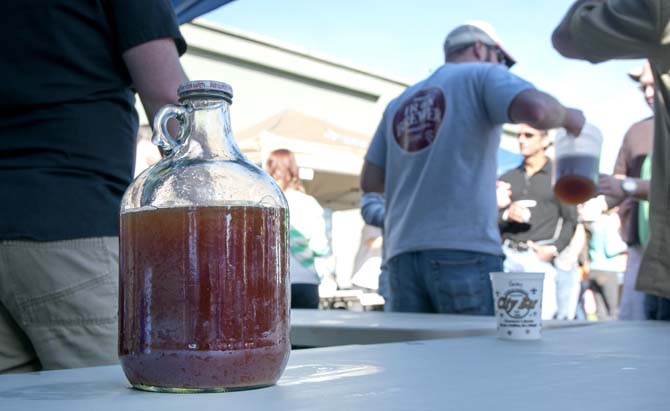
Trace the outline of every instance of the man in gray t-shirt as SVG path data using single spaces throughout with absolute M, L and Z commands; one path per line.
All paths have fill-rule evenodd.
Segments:
M 445 40 L 445 64 L 424 80 L 411 87 L 388 105 L 367 153 L 361 179 L 362 191 L 384 193 L 386 200 L 384 257 L 389 270 L 390 311 L 433 312 L 493 315 L 493 301 L 488 273 L 502 270 L 502 255 L 496 218 L 497 214 L 495 191 L 496 155 L 503 122 L 527 123 L 538 129 L 561 127 L 578 134 L 585 120 L 580 111 L 564 107 L 552 97 L 535 89 L 532 85 L 506 70 L 515 62 L 502 47 L 492 27 L 484 22 L 470 22 L 454 29 Z

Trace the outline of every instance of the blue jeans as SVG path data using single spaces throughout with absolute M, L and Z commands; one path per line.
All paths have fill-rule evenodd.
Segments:
M 646 294 L 644 304 L 645 302 L 645 310 L 646 318 L 649 320 L 670 321 L 670 299 L 664 298 L 649 294 Z
M 442 313 L 478 315 L 494 315 L 492 290 L 489 272 L 502 271 L 503 261 L 501 256 L 468 251 L 450 250 L 426 250 L 405 253 L 391 258 L 388 263 L 390 303 L 390 311 L 405 312 Z
M 319 305 L 319 299 L 318 284 L 296 283 L 291 284 L 291 308 L 298 308 L 317 309 Z

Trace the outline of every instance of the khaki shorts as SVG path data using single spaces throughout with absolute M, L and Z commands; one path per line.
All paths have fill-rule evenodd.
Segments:
M 118 237 L 103 237 L 49 242 L 15 241 L 0 241 L 0 373 L 105 365 L 117 363 L 118 249 Z

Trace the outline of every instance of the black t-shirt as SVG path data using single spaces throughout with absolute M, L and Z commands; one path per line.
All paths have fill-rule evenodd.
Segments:
M 169 0 L 5 0 L 0 17 L 0 97 L 0 240 L 21 239 L 48 241 L 88 237 L 118 235 L 118 214 L 121 197 L 132 179 L 138 121 L 130 77 L 121 54 L 137 45 L 160 38 L 174 38 L 180 55 L 184 53 L 186 45 L 180 32 Z
M 578 216 L 576 206 L 566 204 L 559 201 L 555 196 L 552 189 L 552 162 L 548 159 L 544 166 L 532 176 L 528 176 L 523 164 L 501 176 L 500 180 L 511 184 L 511 201 L 528 200 L 535 200 L 536 205 L 530 209 L 531 215 L 528 223 L 519 223 L 512 221 L 503 221 L 501 217 L 505 210 L 500 210 L 498 218 L 502 239 L 507 239 L 517 242 L 554 240 L 549 243 L 555 245 L 560 252 L 567 247 L 571 240 L 578 222 Z M 563 221 L 557 236 L 556 237 L 559 218 Z

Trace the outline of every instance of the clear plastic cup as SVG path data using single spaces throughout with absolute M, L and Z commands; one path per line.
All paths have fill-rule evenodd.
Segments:
M 515 340 L 529 340 L 540 339 L 542 334 L 542 326 L 541 311 L 544 273 L 516 272 L 491 272 L 490 276 L 494 295 L 495 313 L 497 321 L 497 338 Z
M 556 163 L 554 169 L 554 193 L 560 201 L 571 204 L 580 204 L 595 196 L 599 171 L 599 164 L 602 142 L 602 134 L 598 128 L 591 124 L 585 124 L 580 135 L 576 137 L 561 129 L 556 133 L 555 142 Z

